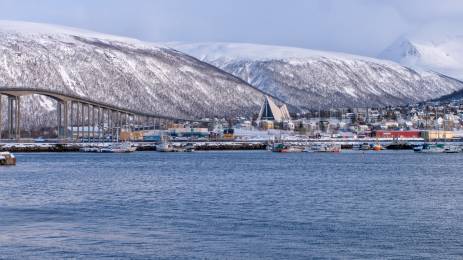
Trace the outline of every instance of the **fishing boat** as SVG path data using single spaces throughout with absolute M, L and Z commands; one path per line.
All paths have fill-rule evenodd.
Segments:
M 132 145 L 130 142 L 124 142 L 120 143 L 116 143 L 112 144 L 107 147 L 103 148 L 100 149 L 100 152 L 105 153 L 128 153 L 135 152 L 137 148 L 133 146 Z
M 341 152 L 341 145 L 337 144 L 319 144 L 310 146 L 304 148 L 304 152 L 322 152 L 337 153 Z
M 8 152 L 0 152 L 0 166 L 11 166 L 16 165 L 16 159 L 14 155 L 12 153 Z
M 101 152 L 101 149 L 97 147 L 83 147 L 79 149 L 80 152 L 93 153 L 97 153 Z
M 392 143 L 386 146 L 385 148 L 389 150 L 413 150 L 414 146 L 404 141 L 399 140 L 398 138 L 394 138 Z
M 371 150 L 375 151 L 379 151 L 383 150 L 383 146 L 382 148 L 381 144 L 377 143 L 375 144 L 371 147 Z
M 359 149 L 363 151 L 367 150 L 371 150 L 371 148 L 369 144 L 368 143 L 364 143 L 362 144 L 361 144 Z
M 156 145 L 156 151 L 163 152 L 174 152 L 176 151 L 173 145 L 169 142 L 164 141 Z
M 445 149 L 445 145 L 443 144 L 430 144 L 424 143 L 426 144 L 415 146 L 415 148 L 413 149 L 415 152 L 424 153 L 444 153 Z
M 444 153 L 458 153 L 462 152 L 462 151 L 461 147 L 454 145 L 446 145 L 444 148 Z
M 272 152 L 286 153 L 290 153 L 303 152 L 304 149 L 301 147 L 296 146 L 288 145 L 281 143 L 275 143 L 272 148 Z

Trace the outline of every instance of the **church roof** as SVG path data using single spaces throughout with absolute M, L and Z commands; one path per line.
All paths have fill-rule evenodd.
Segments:
M 291 120 L 287 106 L 285 105 L 278 107 L 272 99 L 268 96 L 266 96 L 262 105 L 261 108 L 259 115 L 258 120 L 272 120 L 278 122 L 286 121 L 287 120 Z

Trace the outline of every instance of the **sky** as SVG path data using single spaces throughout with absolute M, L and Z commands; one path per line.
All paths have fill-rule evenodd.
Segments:
M 101 32 L 131 37 L 146 41 L 157 42 L 175 41 L 190 42 L 240 42 L 279 45 L 343 52 L 371 56 L 377 55 L 401 36 L 409 34 L 435 24 L 446 24 L 448 28 L 463 28 L 463 0 L 78 0 L 0 0 L 0 20 L 17 20 L 56 24 L 86 29 Z

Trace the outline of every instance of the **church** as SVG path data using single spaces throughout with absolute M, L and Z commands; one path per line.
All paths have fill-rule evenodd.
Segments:
M 275 125 L 282 125 L 283 123 L 287 123 L 291 122 L 291 118 L 288 110 L 286 105 L 283 105 L 280 107 L 277 106 L 271 97 L 266 96 L 260 110 L 259 115 L 257 119 L 258 124 L 263 128 L 267 129 L 274 128 Z

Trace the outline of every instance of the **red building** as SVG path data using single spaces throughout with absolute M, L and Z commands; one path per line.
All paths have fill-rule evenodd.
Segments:
M 383 130 L 382 130 L 375 131 L 374 136 L 374 137 L 379 138 L 420 138 L 421 136 L 421 131 L 417 130 L 401 131 L 393 131 Z

